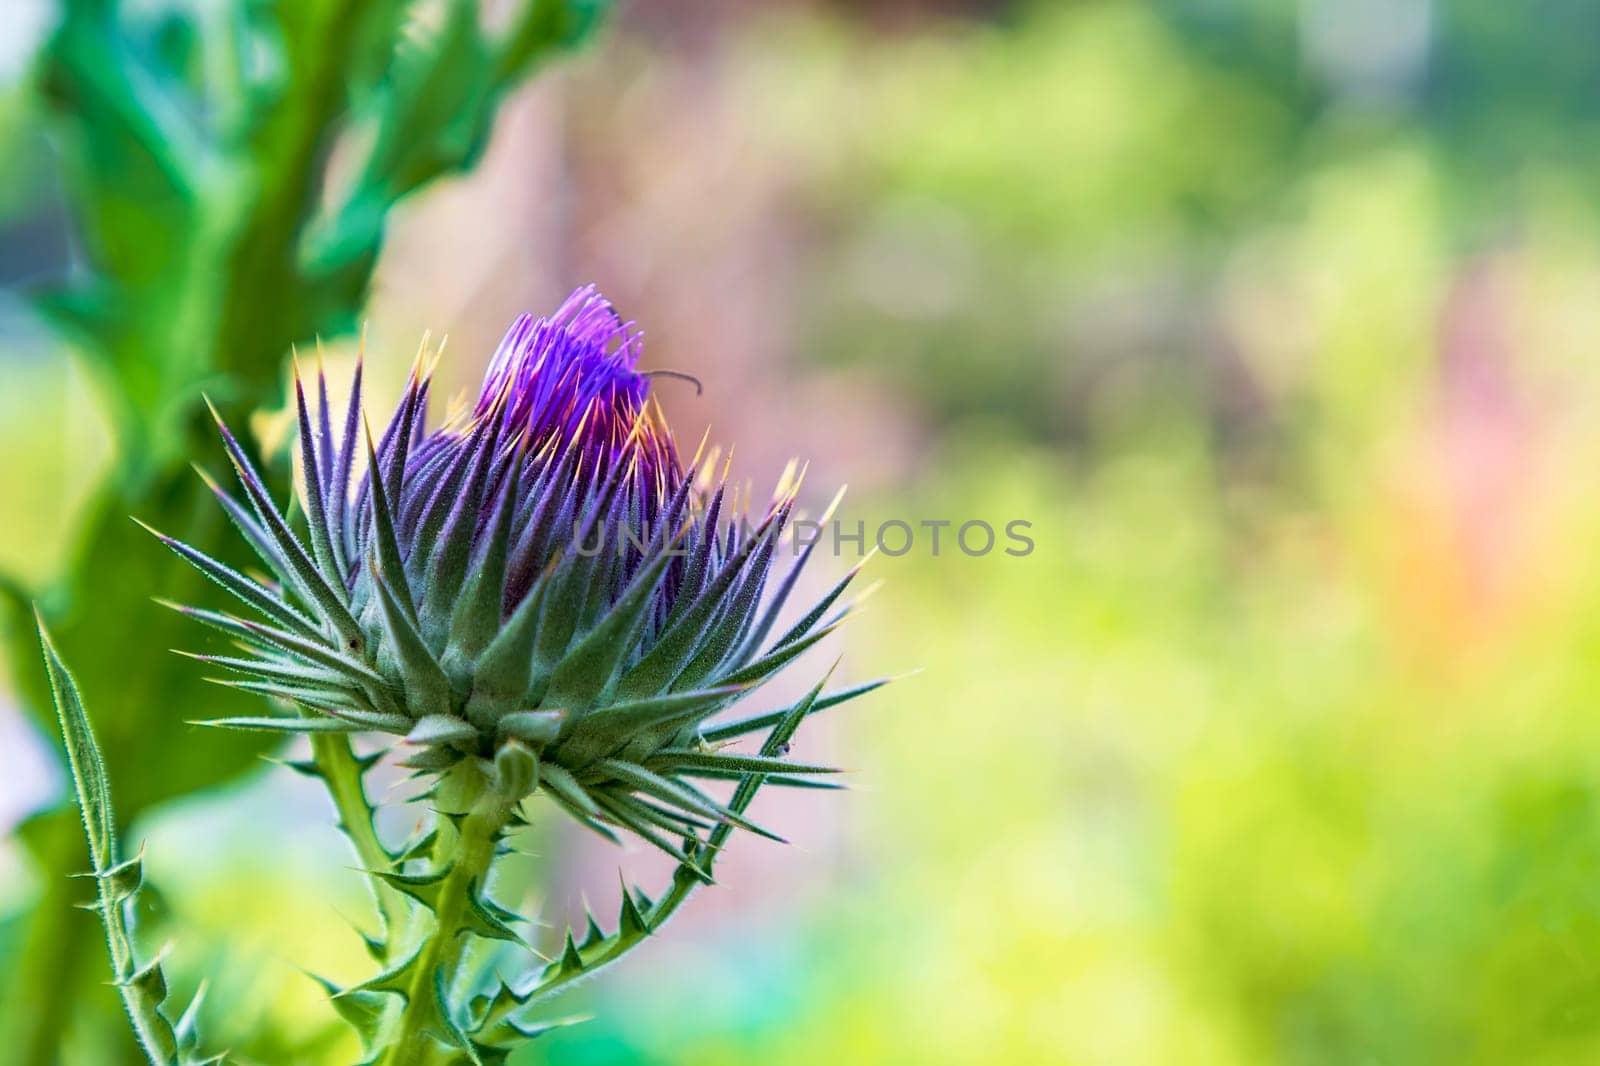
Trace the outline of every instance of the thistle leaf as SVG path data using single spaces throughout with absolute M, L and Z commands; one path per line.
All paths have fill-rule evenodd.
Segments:
M 366 1050 L 372 1050 L 379 1033 L 388 1001 L 383 992 L 361 987 L 341 989 L 335 983 L 315 974 L 309 974 L 327 993 L 330 1004 L 345 1022 L 357 1031 Z
M 567 712 L 558 710 L 516 712 L 501 717 L 496 724 L 498 729 L 503 735 L 512 736 L 531 744 L 544 744 L 556 740 Z
M 93 862 L 97 871 L 109 870 L 117 864 L 117 844 L 108 783 L 102 758 L 75 682 L 50 640 L 42 618 L 38 618 L 38 628 L 72 778 Z
M 404 739 L 409 743 L 419 745 L 436 745 L 466 743 L 474 740 L 478 737 L 477 731 L 470 723 L 450 715 L 432 714 L 419 719 Z
M 706 742 L 715 744 L 775 726 L 784 720 L 799 704 L 789 707 L 719 725 L 702 731 L 702 737 Z M 811 700 L 807 716 L 839 705 L 881 688 L 894 679 L 883 678 Z
M 135 518 L 138 524 L 160 540 L 166 546 L 218 585 L 246 604 L 291 630 L 310 638 L 317 639 L 322 636 L 316 625 L 284 602 L 263 586 L 202 552 L 164 534 Z
M 330 717 L 319 718 L 256 716 L 236 716 L 238 717 L 192 721 L 192 725 L 260 732 L 275 732 L 287 734 L 339 733 L 361 732 L 368 728 L 354 722 Z
M 365 992 L 379 992 L 397 995 L 404 999 L 408 998 L 416 965 L 422 956 L 425 946 L 419 943 L 405 959 L 365 981 L 346 989 L 338 994 L 342 996 Z
M 648 760 L 652 768 L 684 773 L 693 776 L 699 770 L 763 774 L 767 773 L 798 774 L 835 774 L 843 771 L 832 767 L 795 762 L 781 758 L 766 756 L 753 756 L 667 749 Z
M 387 683 L 382 676 L 361 661 L 318 641 L 300 637 L 287 631 L 218 612 L 157 600 L 162 604 L 198 621 L 256 644 L 265 643 L 311 663 L 325 667 L 350 679 L 352 683 L 380 691 L 387 690 Z
M 456 603 L 451 622 L 448 654 L 461 659 L 463 670 L 491 643 L 499 629 L 504 599 L 512 520 L 516 510 L 524 444 L 520 444 L 512 457 L 490 521 L 488 539 Z
M 476 724 L 491 726 L 498 719 L 522 706 L 531 682 L 534 645 L 539 632 L 544 605 L 556 578 L 548 572 L 527 595 L 477 662 L 474 688 L 468 700 L 467 714 Z
M 273 540 L 295 579 L 299 589 L 322 614 L 348 648 L 359 649 L 363 643 L 359 625 L 348 609 L 342 589 L 336 591 L 319 571 L 283 520 L 250 460 L 214 408 L 210 409 L 221 433 L 225 449 L 262 525 Z
M 457 764 L 466 756 L 458 749 L 447 746 L 422 747 L 400 761 L 396 765 L 409 769 L 428 772 L 442 772 Z
M 560 791 L 550 788 L 546 793 L 552 801 L 582 826 L 592 831 L 613 845 L 621 844 L 620 837 L 600 820 L 603 815 L 589 798 L 579 789 L 582 800 L 581 804 Z M 551 770 L 560 770 L 550 763 L 544 767 L 543 784 L 550 785 Z
M 439 1020 L 446 1028 L 447 1039 L 464 1053 L 475 1066 L 484 1066 L 484 1061 L 477 1048 L 467 1036 L 453 1017 L 451 1012 L 448 991 L 449 979 L 447 969 L 443 964 L 435 968 L 432 986 L 435 1010 Z
M 647 936 L 651 931 L 649 922 L 640 906 L 630 893 L 625 882 L 622 887 L 619 922 L 618 938 L 625 943 Z
M 646 808 L 624 795 L 612 794 L 597 790 L 592 794 L 595 802 L 612 822 L 625 827 L 645 841 L 675 860 L 706 884 L 714 883 L 709 872 L 692 862 L 684 848 L 663 837 L 657 828 L 660 824 Z
M 468 903 L 463 925 L 465 931 L 486 939 L 522 944 L 522 938 L 508 926 L 499 913 L 499 908 L 483 897 L 477 882 L 473 882 L 468 892 Z
M 779 586 L 764 608 L 758 621 L 738 653 L 738 660 L 747 659 L 757 651 L 770 633 L 819 542 L 823 541 L 820 535 L 809 542 L 797 560 L 789 568 Z M 826 525 L 844 496 L 844 491 L 842 487 L 824 511 L 818 525 Z M 846 583 L 852 578 L 853 574 L 846 577 Z
M 615 704 L 595 710 L 580 720 L 558 753 L 578 764 L 613 753 L 631 738 L 643 735 L 648 737 L 659 727 L 674 725 L 709 717 L 747 689 L 740 686 L 725 686 L 716 688 L 674 693 Z
M 409 896 L 431 911 L 436 907 L 449 871 L 449 868 L 424 874 L 406 874 L 393 871 L 367 871 Z
M 174 1035 L 183 1051 L 193 1052 L 198 1042 L 198 1020 L 208 989 L 207 981 L 202 980 L 182 1013 L 174 1024 Z
M 553 673 L 546 698 L 557 705 L 587 711 L 614 683 L 615 672 L 636 647 L 639 632 L 658 586 L 673 556 L 664 552 L 642 568 L 602 621 L 591 629 L 563 658 Z
M 722 567 L 677 620 L 671 620 L 650 651 L 623 676 L 616 688 L 618 698 L 636 698 L 658 694 L 666 690 L 692 660 L 706 631 L 724 605 L 724 601 L 750 554 L 763 537 L 751 537 Z
M 772 645 L 774 649 L 781 648 L 805 636 L 821 619 L 832 605 L 857 577 L 868 560 L 863 559 L 855 565 L 797 622 Z
M 590 816 L 598 818 L 601 812 L 588 792 L 567 769 L 557 764 L 551 763 L 543 767 L 541 782 L 549 790 Z
M 230 521 L 251 548 L 273 573 L 280 584 L 291 588 L 295 587 L 296 580 L 287 560 L 282 554 L 269 534 L 247 509 L 236 500 L 202 466 L 196 465 L 192 468 L 213 495 Z
M 390 492 L 396 489 L 402 475 L 397 472 L 393 485 L 386 485 L 384 477 L 370 476 L 369 481 L 374 546 L 371 564 L 380 581 L 393 589 L 408 590 L 403 561 L 397 537 L 394 513 L 390 504 Z M 370 471 L 380 470 L 376 449 L 373 445 L 370 427 L 365 427 L 365 435 Z M 408 620 L 415 624 L 418 615 L 407 591 L 399 600 Z
M 374 569 L 373 573 L 388 639 L 383 645 L 394 652 L 404 681 L 407 702 L 411 707 L 442 708 L 453 705 L 449 680 L 391 590 Z
M 736 685 L 753 685 L 766 680 L 800 655 L 832 633 L 840 623 L 836 621 L 821 629 L 777 647 L 762 658 L 721 679 L 721 683 Z
M 675 805 L 720 821 L 730 822 L 749 831 L 780 843 L 788 843 L 783 837 L 761 827 L 686 785 L 664 777 L 637 764 L 621 760 L 607 759 L 598 764 L 597 769 L 628 785 L 669 805 Z
M 566 936 L 563 953 L 559 959 L 548 967 L 545 973 L 567 978 L 572 977 L 582 973 L 585 968 L 581 952 L 572 934 L 569 930 Z
M 341 562 L 335 551 L 330 531 L 326 494 L 327 488 L 326 478 L 330 471 L 331 461 L 327 454 L 329 446 L 326 431 L 321 435 L 314 434 L 297 360 L 294 369 L 294 389 L 304 487 L 302 495 L 305 505 L 316 563 L 324 574 L 343 574 Z M 322 411 L 326 417 L 326 391 L 324 385 Z

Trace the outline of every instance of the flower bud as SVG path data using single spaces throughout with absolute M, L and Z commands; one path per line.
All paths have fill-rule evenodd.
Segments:
M 237 638 L 249 654 L 211 659 L 246 678 L 232 683 L 293 702 L 309 712 L 304 718 L 236 720 L 241 727 L 307 731 L 382 731 L 408 741 L 407 765 L 437 774 L 468 758 L 491 760 L 502 783 L 536 779 L 554 802 L 594 829 L 620 825 L 680 856 L 679 840 L 730 815 L 691 780 L 830 772 L 772 757 L 725 755 L 704 741 L 701 725 L 743 698 L 834 628 L 825 616 L 853 573 L 786 630 L 775 626 L 806 553 L 772 590 L 767 585 L 796 491 L 788 478 L 758 515 L 739 514 L 696 459 L 685 468 L 638 364 L 641 335 L 591 288 L 583 288 L 547 318 L 519 317 L 500 344 L 471 411 L 428 429 L 429 374 L 420 362 L 377 444 L 362 429 L 360 367 L 337 435 L 322 382 L 315 409 L 297 382 L 301 503 L 310 538 L 296 535 L 233 435 L 218 422 L 246 500 L 217 491 L 223 506 L 279 583 L 265 585 L 168 538 L 166 543 L 250 607 L 260 620 L 186 609 Z M 739 735 L 720 726 L 719 741 Z

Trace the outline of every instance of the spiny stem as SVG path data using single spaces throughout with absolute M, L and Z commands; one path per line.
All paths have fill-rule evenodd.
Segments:
M 114 979 L 140 1047 L 154 1066 L 174 1066 L 181 1061 L 178 1040 L 171 1023 L 159 1012 L 167 990 L 158 959 L 143 969 L 136 961 L 129 906 L 143 880 L 139 858 L 122 862 L 104 761 L 75 681 L 39 618 L 36 622 L 86 837 L 98 893 L 96 908 L 104 926 Z
M 178 1050 L 171 1025 L 158 1014 L 158 1006 L 151 998 L 132 989 L 132 979 L 137 970 L 131 936 L 128 929 L 124 901 L 117 896 L 107 868 L 96 868 L 95 875 L 99 891 L 97 911 L 101 915 L 106 932 L 109 951 L 118 986 L 138 1041 L 152 1063 L 166 1066 L 177 1062 Z M 113 856 L 107 856 L 114 867 L 116 860 Z M 102 857 L 96 856 L 97 867 Z
M 487 788 L 460 823 L 458 839 L 452 842 L 443 825 L 435 849 L 435 863 L 451 863 L 434 908 L 436 925 L 413 968 L 405 1007 L 394 1039 L 382 1066 L 419 1066 L 431 1060 L 427 1027 L 437 1011 L 448 1008 L 435 1003 L 435 975 L 442 970 L 441 988 L 452 986 L 466 946 L 465 921 L 474 887 L 484 885 L 500 839 L 516 803 Z
M 311 734 L 311 742 L 314 761 L 338 813 L 340 825 L 350 840 L 367 875 L 385 925 L 385 932 L 391 952 L 398 946 L 395 938 L 403 934 L 409 922 L 410 908 L 400 893 L 376 874 L 391 872 L 394 866 L 392 857 L 379 840 L 373 821 L 373 810 L 366 796 L 362 780 L 362 768 L 351 747 L 348 737 L 342 734 Z

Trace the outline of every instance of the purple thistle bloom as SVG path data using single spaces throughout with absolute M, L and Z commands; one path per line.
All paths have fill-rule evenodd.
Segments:
M 613 461 L 629 448 L 648 403 L 649 381 L 637 372 L 641 335 L 590 285 L 575 291 L 549 319 L 521 315 L 506 333 L 489 365 L 475 410 L 483 418 L 503 399 L 506 423 L 538 444 L 551 440 L 574 444 L 586 453 Z M 683 475 L 669 434 L 647 423 L 638 450 L 643 467 L 641 479 L 671 493 Z
M 301 716 L 233 719 L 218 724 L 290 732 L 389 732 L 416 746 L 407 763 L 421 771 L 444 772 L 470 760 L 490 760 L 512 740 L 535 755 L 539 790 L 581 822 L 605 835 L 622 826 L 686 862 L 711 824 L 755 826 L 699 789 L 694 779 L 799 781 L 829 768 L 721 750 L 730 740 L 839 703 L 877 686 L 861 686 L 721 726 L 708 723 L 833 630 L 843 616 L 827 617 L 855 570 L 787 628 L 776 625 L 810 549 L 769 589 L 778 543 L 793 508 L 795 486 L 784 484 L 763 512 L 746 520 L 706 475 L 700 455 L 684 466 L 639 370 L 640 335 L 591 287 L 576 290 L 550 318 L 519 317 L 494 354 L 472 413 L 427 430 L 428 374 L 420 361 L 378 444 L 363 438 L 359 364 L 341 434 L 335 435 L 322 381 L 315 412 L 297 385 L 302 505 L 310 537 L 294 532 L 230 431 L 220 428 L 247 502 L 216 491 L 226 511 L 278 581 L 262 583 L 169 538 L 161 539 L 262 617 L 260 621 L 182 608 L 235 638 L 247 655 L 202 657 L 242 676 L 230 683 L 298 705 Z M 367 453 L 367 472 L 355 479 L 357 448 Z

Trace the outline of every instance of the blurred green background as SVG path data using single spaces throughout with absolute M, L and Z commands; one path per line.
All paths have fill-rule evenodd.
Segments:
M 1581 1063 L 1600 1058 L 1600 183 L 1600 5 L 1582 0 L 1250 0 L 782 3 L 633 2 L 615 10 L 589 45 L 506 98 L 480 166 L 399 201 L 364 306 L 374 393 L 391 399 L 423 329 L 450 334 L 446 378 L 470 387 L 508 320 L 592 279 L 646 331 L 646 364 L 695 373 L 707 391 L 656 383 L 681 439 L 737 441 L 737 469 L 763 487 L 792 452 L 810 457 L 813 507 L 848 481 L 844 519 L 1031 521 L 1037 549 L 1026 558 L 918 549 L 870 564 L 884 585 L 839 645 L 850 680 L 922 666 L 923 672 L 810 727 L 798 749 L 857 768 L 848 795 L 757 801 L 794 847 L 741 838 L 720 880 L 630 963 L 562 1004 L 594 1019 L 542 1042 L 528 1063 Z M 219 975 L 222 1034 L 321 1031 L 333 1016 L 295 964 L 349 977 L 361 972 L 360 889 L 314 785 L 266 765 L 200 795 L 156 803 L 137 818 L 180 973 Z M 82 268 L 71 189 L 58 180 L 61 146 L 28 58 L 55 16 L 25 3 L 1 62 L 0 195 L 0 570 L 37 584 L 66 566 L 83 509 L 115 446 L 91 362 L 31 297 Z M 552 831 L 539 837 L 543 913 L 612 906 L 616 865 L 652 865 Z M 51 740 L 18 711 L 0 711 L 0 817 L 8 824 L 61 799 Z M 16 841 L 0 852 L 0 908 L 24 915 L 46 880 Z M 278 1051 L 277 1062 L 349 1061 L 334 1045 Z M 181 730 L 181 758 L 205 764 L 217 739 Z M 327 358 L 347 367 L 354 344 L 337 336 Z M 170 706 L 172 720 L 211 716 L 208 706 Z

